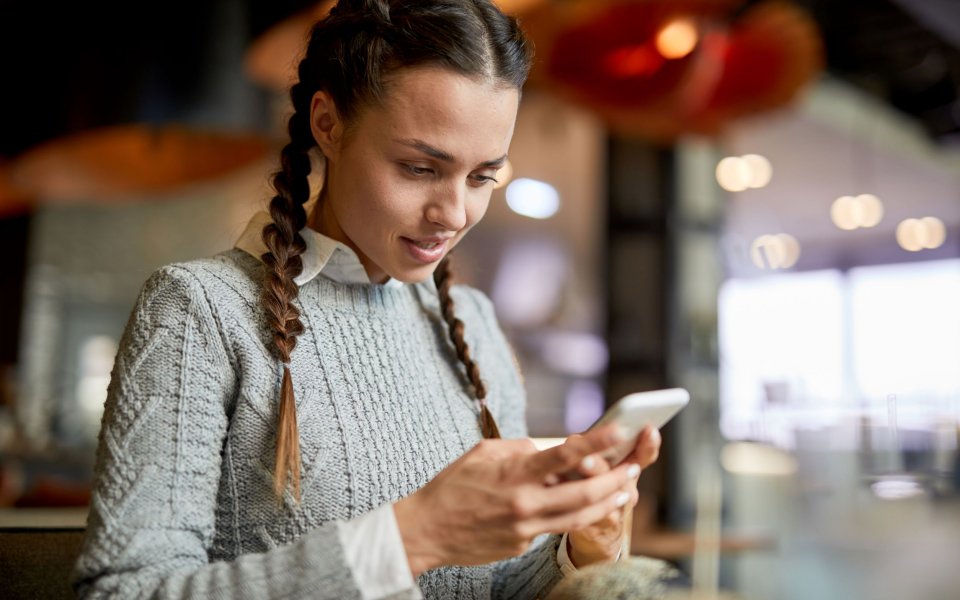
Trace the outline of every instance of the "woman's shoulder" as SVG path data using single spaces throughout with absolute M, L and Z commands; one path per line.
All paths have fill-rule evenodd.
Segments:
M 169 286 L 179 286 L 188 289 L 192 288 L 203 295 L 210 304 L 228 306 L 238 304 L 245 304 L 255 308 L 258 304 L 262 273 L 261 265 L 258 259 L 239 249 L 234 248 L 206 257 L 168 263 L 154 269 L 144 284 L 142 293 L 146 294 L 157 288 Z
M 496 323 L 496 311 L 493 303 L 486 293 L 479 289 L 467 284 L 456 284 L 451 287 L 451 294 L 456 306 L 456 310 L 458 314 L 463 310 L 467 310 L 473 313 L 474 317 L 483 321 L 492 323 Z

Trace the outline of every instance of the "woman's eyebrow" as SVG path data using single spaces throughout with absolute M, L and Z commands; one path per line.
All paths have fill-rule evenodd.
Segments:
M 394 139 L 395 142 L 411 147 L 438 160 L 449 163 L 455 163 L 455 158 L 450 154 L 442 150 L 436 148 L 419 139 Z M 499 168 L 503 166 L 507 158 L 506 154 L 495 159 L 481 162 L 479 166 L 486 168 Z

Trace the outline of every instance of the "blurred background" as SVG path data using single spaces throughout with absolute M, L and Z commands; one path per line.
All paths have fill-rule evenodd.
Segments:
M 609 404 L 629 392 L 680 386 L 691 391 L 691 405 L 665 428 L 662 458 L 641 477 L 642 500 L 634 516 L 633 552 L 672 560 L 701 589 L 721 588 L 738 598 L 955 598 L 960 578 L 952 562 L 960 553 L 958 433 L 960 388 L 960 2 L 941 0 L 501 0 L 502 9 L 518 15 L 537 49 L 535 68 L 524 92 L 508 169 L 485 217 L 455 252 L 457 277 L 491 296 L 526 377 L 530 435 L 557 438 L 587 428 Z M 0 127 L 0 528 L 41 522 L 82 525 L 103 403 L 120 335 L 142 282 L 161 264 L 214 254 L 233 245 L 251 215 L 266 205 L 289 110 L 285 91 L 308 27 L 330 4 L 299 0 L 173 1 L 157 4 L 0 2 L 0 44 L 4 78 Z

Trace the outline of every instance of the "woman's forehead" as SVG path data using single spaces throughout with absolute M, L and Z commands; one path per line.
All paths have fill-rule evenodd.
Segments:
M 495 159 L 504 154 L 511 138 L 519 101 L 519 90 L 493 80 L 468 77 L 448 69 L 433 67 L 423 67 L 403 70 L 391 78 L 381 102 L 368 108 L 361 117 L 362 129 L 386 142 L 417 140 L 461 160 L 477 158 L 477 153 L 490 154 L 481 160 Z

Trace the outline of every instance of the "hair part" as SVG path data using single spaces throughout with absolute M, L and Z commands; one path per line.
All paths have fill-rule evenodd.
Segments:
M 261 232 L 268 251 L 260 257 L 268 267 L 261 298 L 273 335 L 273 350 L 284 365 L 280 391 L 273 490 L 279 501 L 289 487 L 296 502 L 300 500 L 300 457 L 294 388 L 289 370 L 290 356 L 304 328 L 294 302 L 299 294 L 294 278 L 303 271 L 301 256 L 307 247 L 299 232 L 308 222 L 304 206 L 310 196 L 308 151 L 316 144 L 309 125 L 311 97 L 320 89 L 329 93 L 347 128 L 365 107 L 386 102 L 390 80 L 404 69 L 435 65 L 465 75 L 520 89 L 528 74 L 533 53 L 515 18 L 505 15 L 489 0 L 440 0 L 416 2 L 397 0 L 342 0 L 311 31 L 305 55 L 297 67 L 298 82 L 289 89 L 294 111 L 288 122 L 289 143 L 281 150 L 280 169 L 271 177 L 276 194 L 268 205 L 272 221 Z M 452 342 L 480 404 L 480 420 L 483 437 L 500 437 L 485 401 L 486 389 L 463 337 L 463 323 L 453 315 L 454 303 L 448 292 L 453 278 L 448 257 L 443 260 L 435 274 L 443 314 Z

